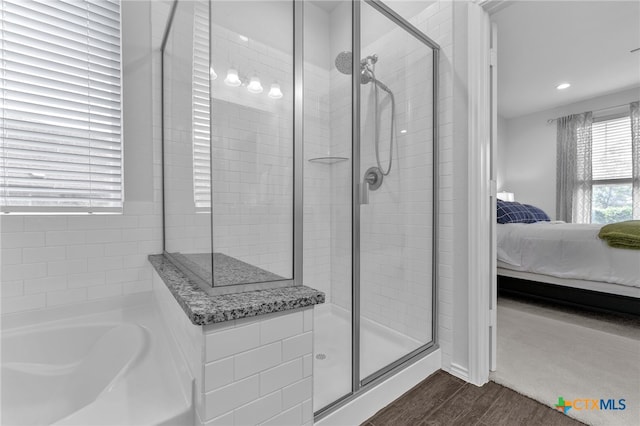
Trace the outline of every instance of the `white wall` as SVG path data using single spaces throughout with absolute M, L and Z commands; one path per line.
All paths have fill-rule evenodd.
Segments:
M 504 139 L 500 144 L 498 156 L 505 159 L 499 162 L 501 169 L 498 174 L 503 178 L 502 185 L 498 185 L 498 189 L 514 193 L 516 201 L 535 205 L 547 212 L 551 218 L 555 218 L 556 212 L 556 122 L 549 124 L 546 120 L 573 114 L 601 109 L 629 103 L 640 98 L 640 88 L 619 92 L 548 110 L 506 120 L 506 134 Z
M 496 175 L 497 187 L 500 191 L 504 186 L 504 181 L 505 179 L 504 174 L 506 171 L 506 161 L 507 125 L 507 119 L 498 114 L 497 121 L 497 128 L 496 167 Z
M 152 88 L 159 89 L 157 81 L 149 78 L 153 65 L 151 7 L 148 1 L 126 1 L 122 3 L 123 119 L 124 169 L 124 213 L 120 215 L 4 215 L 0 217 L 1 280 L 2 314 L 84 302 L 151 290 L 151 267 L 147 260 L 147 254 L 161 252 L 162 236 L 159 132 L 154 131 L 158 117 L 152 102 Z

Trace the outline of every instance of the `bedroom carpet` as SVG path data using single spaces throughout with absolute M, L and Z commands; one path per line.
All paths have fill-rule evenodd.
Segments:
M 571 309 L 556 308 L 500 297 L 498 304 L 498 337 L 497 370 L 490 375 L 492 380 L 550 406 L 555 406 L 561 396 L 566 402 L 578 399 L 626 399 L 626 410 L 584 410 L 570 409 L 566 414 L 590 425 L 640 425 L 640 322 L 636 319 L 615 318 L 605 315 L 579 312 Z

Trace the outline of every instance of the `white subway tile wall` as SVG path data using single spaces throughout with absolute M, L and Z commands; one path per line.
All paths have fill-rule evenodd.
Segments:
M 313 307 L 242 319 L 204 326 L 196 326 L 191 323 L 157 273 L 153 271 L 153 290 L 159 311 L 179 353 L 179 363 L 188 366 L 187 374 L 195 381 L 194 401 L 196 406 L 197 420 L 200 424 L 243 425 L 272 424 L 313 424 L 312 395 Z
M 6 215 L 0 216 L 0 244 L 2 251 L 0 279 L 2 283 L 2 313 L 7 314 L 27 310 L 37 309 L 151 290 L 150 266 L 146 258 L 147 254 L 162 252 L 160 203 L 125 202 L 124 216 L 32 216 Z M 144 232 L 135 234 L 135 241 L 131 233 L 131 227 Z M 123 268 L 127 258 L 127 268 Z
M 196 408 L 200 421 L 207 424 L 247 425 L 264 424 L 301 424 L 312 422 L 313 414 L 311 409 L 312 389 L 311 365 L 313 322 L 313 308 L 306 308 L 302 310 L 290 311 L 205 326 L 204 398 Z M 281 423 L 293 419 L 294 423 Z
M 453 322 L 452 310 L 453 300 L 453 278 L 452 271 L 454 260 L 451 251 L 446 248 L 453 246 L 454 234 L 452 216 L 454 194 L 451 179 L 455 167 L 466 168 L 466 164 L 454 164 L 453 153 L 453 0 L 439 0 L 429 7 L 411 22 L 440 45 L 439 82 L 439 166 L 440 172 L 439 201 L 439 235 L 438 248 L 439 252 L 438 277 L 438 339 L 442 354 L 442 369 L 450 370 L 453 347 L 452 338 Z

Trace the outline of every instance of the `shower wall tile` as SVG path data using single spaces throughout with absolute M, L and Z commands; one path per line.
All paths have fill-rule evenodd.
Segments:
M 425 10 L 427 14 L 416 17 L 413 23 L 436 41 L 441 46 L 439 84 L 439 142 L 440 146 L 439 157 L 439 166 L 442 177 L 439 190 L 439 238 L 438 245 L 440 252 L 438 268 L 438 333 L 442 356 L 442 366 L 446 371 L 450 368 L 453 349 L 453 298 L 454 280 L 453 276 L 454 262 L 453 250 L 464 250 L 464 247 L 456 247 L 453 214 L 454 190 L 457 180 L 465 178 L 466 163 L 455 163 L 453 148 L 454 99 L 453 94 L 453 13 L 452 0 L 440 0 Z M 464 216 L 456 220 L 465 220 Z
M 328 70 L 308 62 L 304 62 L 305 91 L 304 96 L 304 185 L 304 237 L 303 271 L 304 284 L 325 292 L 327 300 L 331 299 L 331 171 L 337 164 L 331 165 L 308 161 L 311 159 L 332 155 L 330 135 L 331 131 L 330 110 L 330 79 Z M 305 45 L 306 50 L 316 51 L 315 46 Z M 307 44 L 314 40 L 310 39 Z

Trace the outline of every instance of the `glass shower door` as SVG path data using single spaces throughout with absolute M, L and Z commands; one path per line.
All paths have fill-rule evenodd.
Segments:
M 360 380 L 365 384 L 379 376 L 415 351 L 433 341 L 433 240 L 434 204 L 433 199 L 434 177 L 434 51 L 415 32 L 400 25 L 369 3 L 363 2 L 361 8 L 360 51 L 360 204 L 360 259 L 359 272 L 360 296 L 359 317 L 360 351 L 359 366 Z

